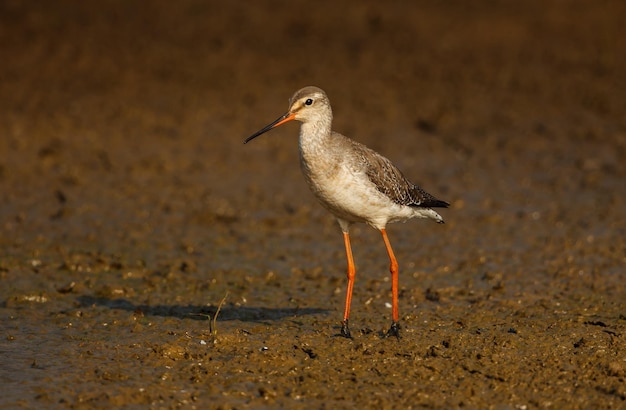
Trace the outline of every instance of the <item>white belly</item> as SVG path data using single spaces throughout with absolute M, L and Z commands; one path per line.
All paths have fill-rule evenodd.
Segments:
M 324 206 L 338 218 L 350 222 L 365 222 L 378 229 L 382 229 L 389 222 L 411 218 L 417 216 L 414 208 L 397 204 L 378 190 L 364 173 L 356 173 L 346 167 L 338 166 L 331 172 L 305 172 L 305 177 L 312 191 Z

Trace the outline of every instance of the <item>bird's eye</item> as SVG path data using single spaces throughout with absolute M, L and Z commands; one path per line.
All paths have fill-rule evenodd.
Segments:
M 313 104 L 313 100 L 310 98 L 305 101 L 305 105 L 309 106 Z

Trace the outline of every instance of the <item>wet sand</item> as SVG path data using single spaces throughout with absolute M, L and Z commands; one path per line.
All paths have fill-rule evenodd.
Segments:
M 11 0 L 0 2 L 0 345 L 1 408 L 221 408 L 623 408 L 626 404 L 626 49 L 624 2 L 446 2 L 425 1 L 384 5 L 378 2 L 232 2 L 26 2 Z M 443 226 L 420 220 L 387 227 L 400 264 L 401 340 L 380 337 L 390 324 L 390 285 L 387 256 L 379 233 L 365 225 L 356 226 L 352 235 L 357 271 L 351 319 L 353 340 L 338 337 L 345 289 L 345 259 L 340 229 L 309 192 L 298 168 L 297 125 L 286 125 L 244 146 L 243 139 L 284 112 L 291 93 L 307 84 L 324 88 L 333 104 L 335 129 L 387 155 L 410 179 L 450 204 Z

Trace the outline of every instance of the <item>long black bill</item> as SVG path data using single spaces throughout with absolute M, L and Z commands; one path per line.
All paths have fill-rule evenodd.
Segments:
M 261 129 L 249 137 L 245 139 L 243 143 L 246 144 L 255 138 L 276 127 L 295 119 L 295 113 L 287 112 L 270 124 Z

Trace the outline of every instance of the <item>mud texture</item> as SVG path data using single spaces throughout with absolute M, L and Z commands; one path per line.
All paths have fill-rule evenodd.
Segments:
M 2 408 L 410 408 L 625 408 L 626 402 L 626 3 L 622 1 L 418 1 L 414 2 L 260 1 L 251 2 L 161 1 L 4 1 L 0 2 L 0 402 Z M 445 226 L 419 220 L 387 227 L 400 264 L 401 340 L 380 337 L 390 324 L 388 259 L 379 233 L 366 226 L 356 226 L 352 234 L 357 273 L 351 320 L 353 340 L 338 337 L 345 289 L 345 258 L 340 229 L 309 192 L 298 169 L 297 124 L 286 125 L 244 146 L 243 139 L 284 112 L 291 93 L 305 85 L 318 85 L 329 94 L 335 113 L 334 128 L 388 156 L 409 178 L 452 206 L 443 212 Z

